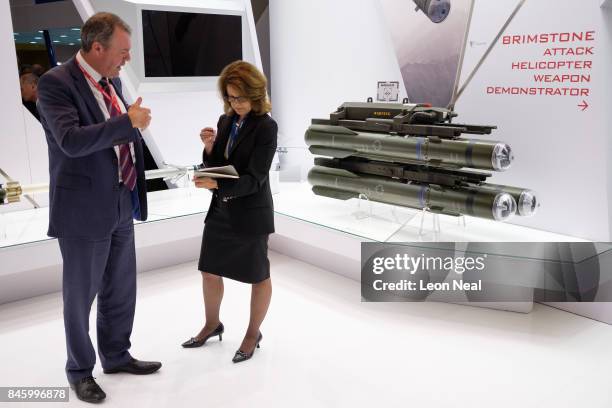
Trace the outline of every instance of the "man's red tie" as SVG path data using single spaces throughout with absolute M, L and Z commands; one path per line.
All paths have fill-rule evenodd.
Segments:
M 131 191 L 133 190 L 136 184 L 136 170 L 133 162 L 129 144 L 121 144 L 119 147 L 119 157 L 122 179 L 125 186 Z M 102 78 L 99 82 L 106 94 L 103 93 L 105 103 L 111 118 L 123 114 L 116 109 L 110 98 L 112 94 L 108 80 L 106 78 Z

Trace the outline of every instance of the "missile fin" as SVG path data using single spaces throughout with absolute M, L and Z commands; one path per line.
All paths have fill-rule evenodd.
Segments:
M 312 174 L 321 173 L 328 175 L 331 175 L 339 177 L 352 178 L 360 178 L 360 176 L 348 170 L 339 168 L 329 167 L 317 165 L 311 169 Z
M 331 148 L 327 147 L 311 146 L 310 145 L 309 150 L 312 154 L 330 157 L 339 158 L 346 158 L 355 155 L 355 152 L 351 150 L 347 150 Z
M 358 197 L 358 194 L 353 193 L 320 186 L 315 186 L 311 189 L 316 195 L 323 196 L 330 198 L 342 200 L 346 200 Z
M 309 126 L 306 132 L 314 132 L 328 134 L 356 135 L 359 133 L 342 126 L 329 125 L 313 124 Z

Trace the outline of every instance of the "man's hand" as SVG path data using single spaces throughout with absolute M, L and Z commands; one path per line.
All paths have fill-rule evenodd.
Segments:
M 198 188 L 205 188 L 210 190 L 213 189 L 217 189 L 218 187 L 217 181 L 215 179 L 207 177 L 198 177 L 194 179 L 195 186 Z
M 132 124 L 133 128 L 138 128 L 144 130 L 149 126 L 151 120 L 150 109 L 141 106 L 142 100 L 140 96 L 135 103 L 129 107 L 128 111 L 128 115 Z
M 204 143 L 204 147 L 207 155 L 211 154 L 215 139 L 216 139 L 216 133 L 214 129 L 210 127 L 205 127 L 207 128 L 202 129 L 200 133 L 200 137 L 203 143 Z

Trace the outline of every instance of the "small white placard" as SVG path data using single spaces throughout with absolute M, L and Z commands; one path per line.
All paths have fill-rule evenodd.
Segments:
M 386 82 L 378 81 L 377 101 L 382 102 L 397 102 L 399 99 L 399 82 L 397 81 Z

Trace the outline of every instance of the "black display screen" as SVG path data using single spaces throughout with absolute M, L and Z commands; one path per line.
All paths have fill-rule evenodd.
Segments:
M 242 27 L 241 16 L 176 12 L 147 10 L 142 10 L 142 22 L 143 32 L 145 77 L 179 77 L 202 76 L 218 76 L 224 67 L 233 61 L 242 59 Z

